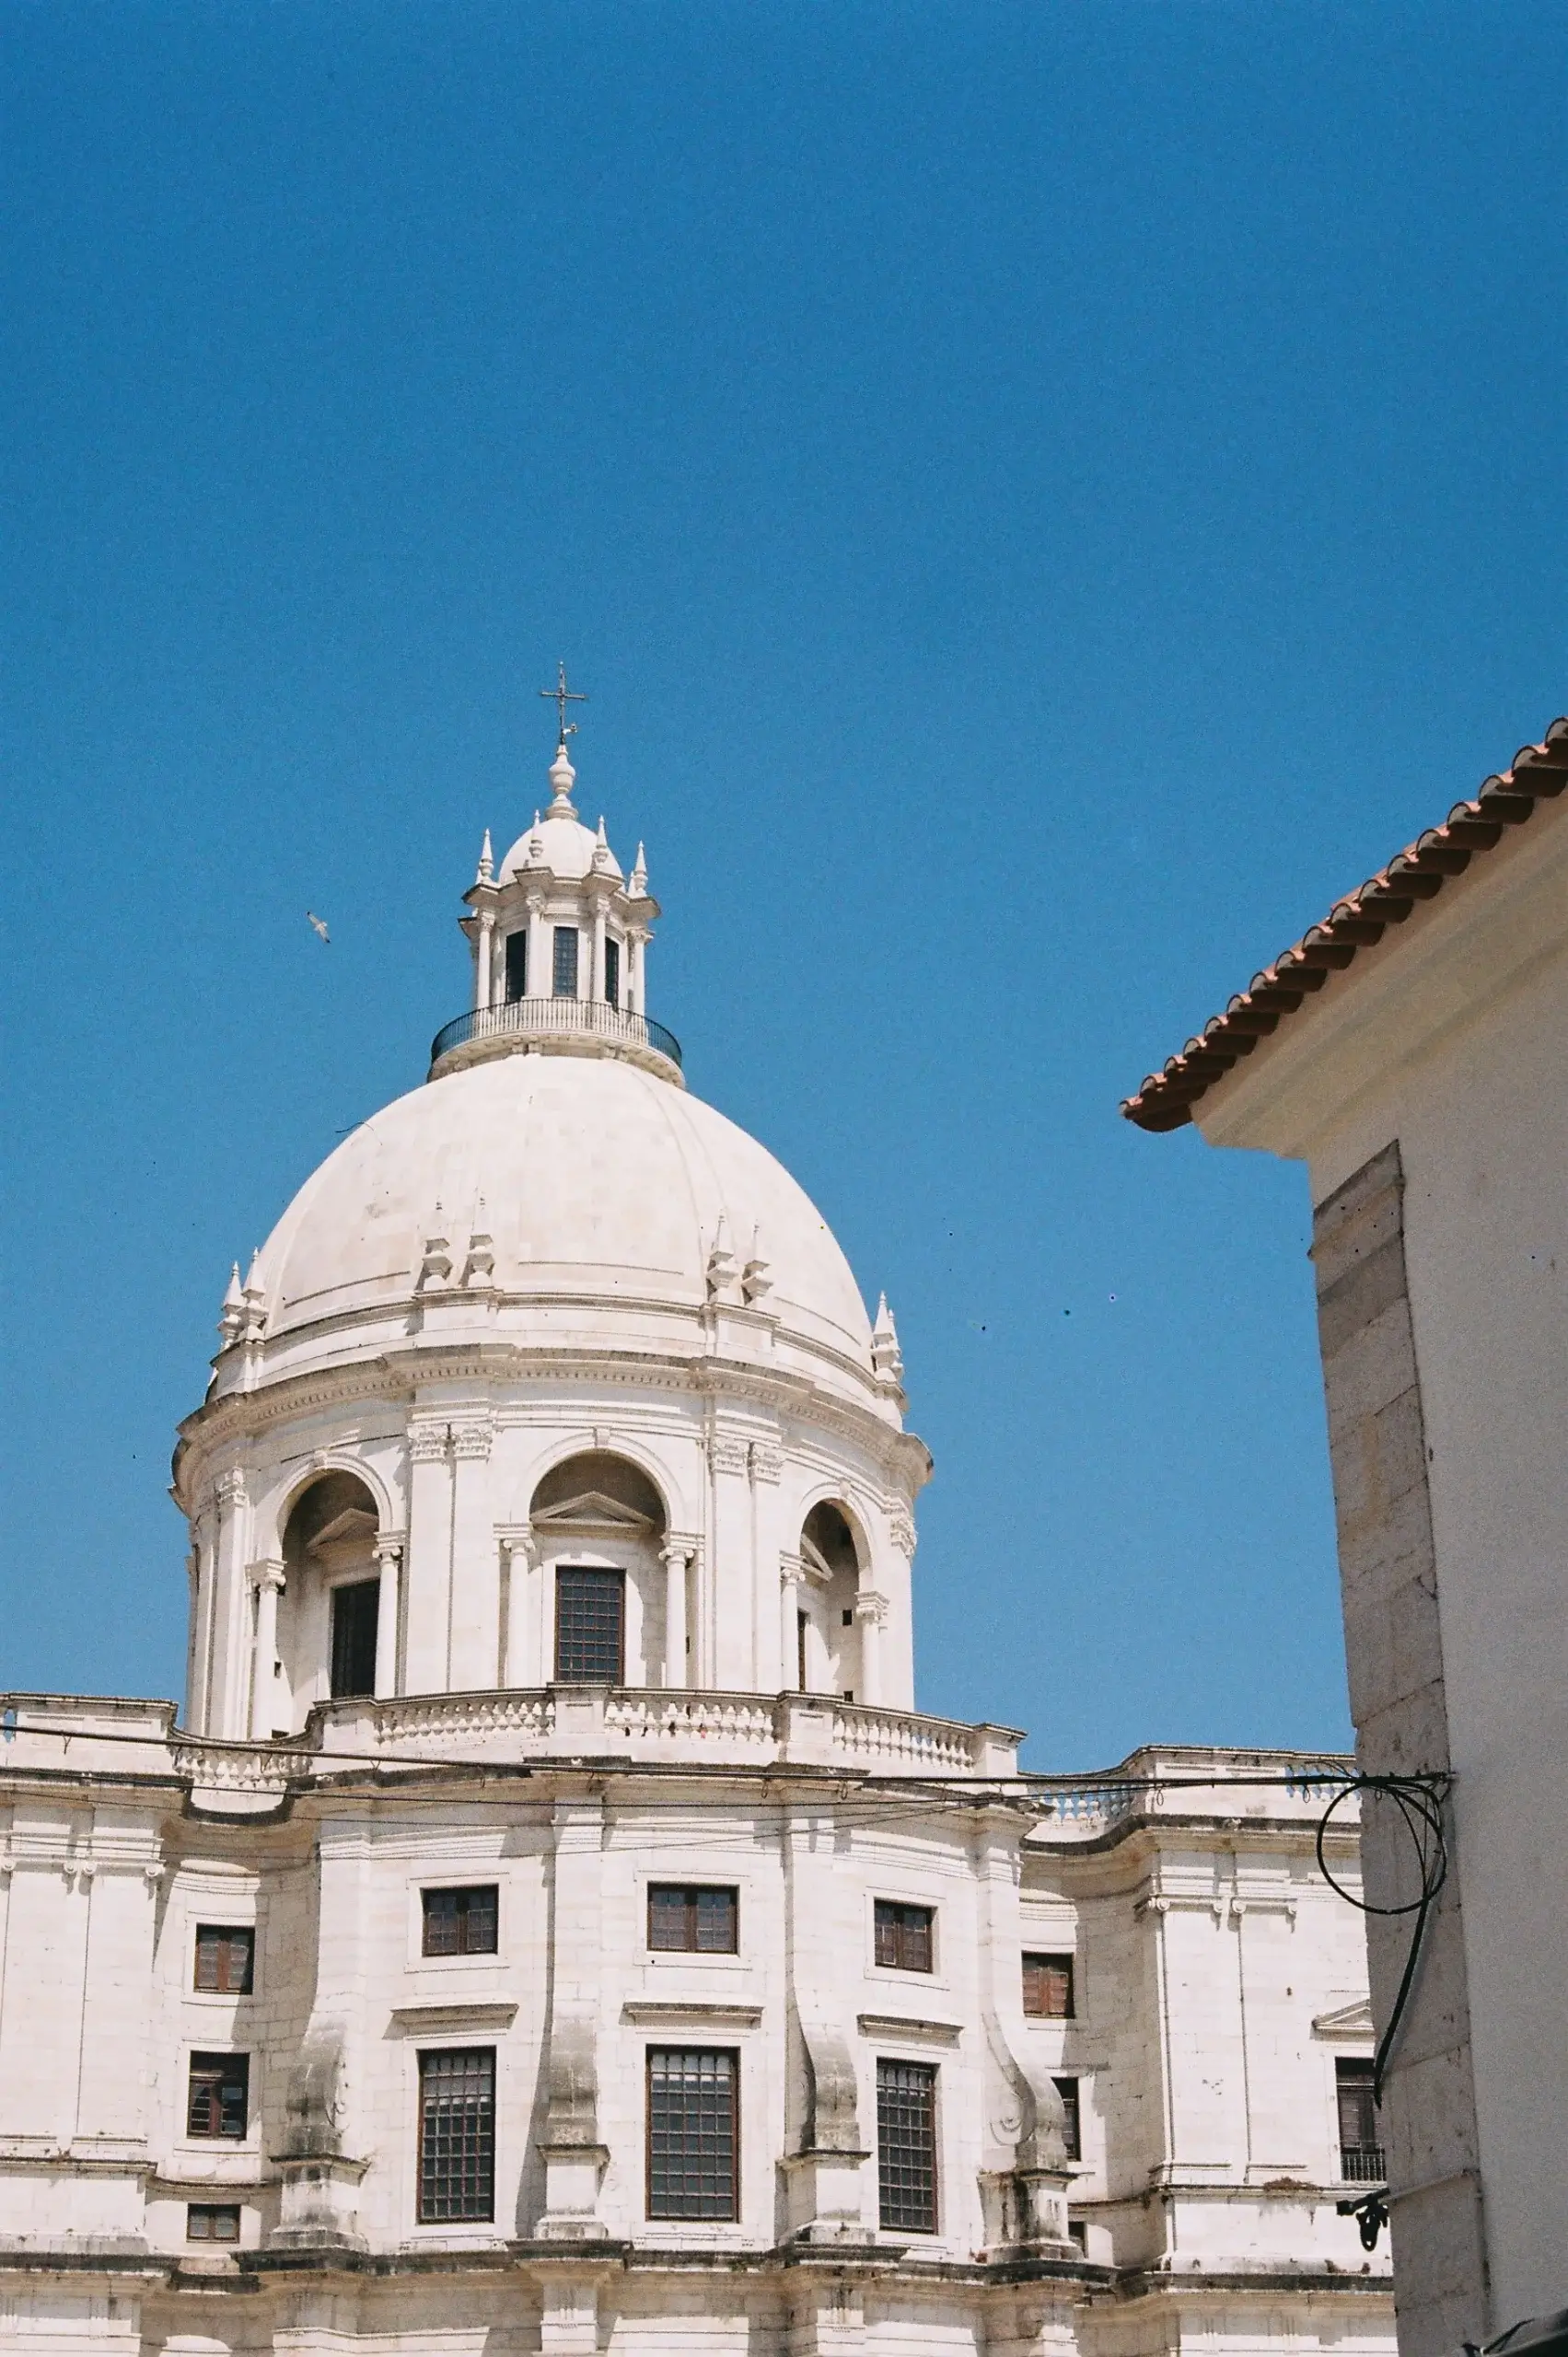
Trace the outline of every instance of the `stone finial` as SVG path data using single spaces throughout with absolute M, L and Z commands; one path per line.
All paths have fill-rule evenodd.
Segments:
M 255 1248 L 243 1289 L 243 1318 L 242 1339 L 249 1342 L 261 1340 L 265 1326 L 265 1290 L 260 1259 L 260 1249 Z
M 733 1286 L 738 1273 L 737 1264 L 730 1244 L 727 1214 L 721 1212 L 713 1245 L 708 1257 L 706 1275 L 709 1299 L 716 1298 Z
M 485 828 L 475 882 L 481 886 L 492 883 L 494 877 L 494 860 L 490 830 Z
M 446 1223 L 442 1205 L 437 1202 L 431 1234 L 424 1240 L 417 1288 L 422 1293 L 441 1290 L 450 1283 L 452 1264 L 449 1240 L 445 1233 Z
M 576 775 L 563 741 L 547 773 L 553 792 L 549 816 L 552 819 L 559 818 L 575 819 L 577 814 L 569 795 Z
M 749 1304 L 755 1305 L 761 1302 L 772 1288 L 772 1270 L 762 1244 L 760 1224 L 754 1227 L 749 1254 L 741 1272 L 742 1290 Z
M 238 1341 L 244 1329 L 246 1319 L 245 1299 L 237 1261 L 232 1266 L 230 1279 L 223 1299 L 218 1327 L 223 1348 L 226 1349 Z
M 615 863 L 608 842 L 605 819 L 602 814 L 599 819 L 596 842 L 592 858 L 592 866 L 595 872 L 601 873 L 614 869 Z
M 644 842 L 639 841 L 634 863 L 629 882 L 629 898 L 639 899 L 647 897 L 647 873 Z
M 872 1331 L 871 1353 L 873 1370 L 879 1382 L 895 1388 L 901 1383 L 903 1365 L 895 1323 L 884 1292 L 879 1297 L 877 1314 Z

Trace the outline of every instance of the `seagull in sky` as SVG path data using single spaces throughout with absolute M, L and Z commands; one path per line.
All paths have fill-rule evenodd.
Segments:
M 310 925 L 322 942 L 330 945 L 330 936 L 328 925 L 312 911 L 308 910 L 306 913 Z

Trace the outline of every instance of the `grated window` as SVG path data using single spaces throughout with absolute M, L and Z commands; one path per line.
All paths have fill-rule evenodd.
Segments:
M 494 2214 L 494 2049 L 465 2049 L 420 2054 L 419 2186 L 419 2222 L 491 2221 Z
M 877 2069 L 879 2223 L 884 2230 L 935 2234 L 937 2225 L 935 2119 L 936 2067 L 921 2063 L 878 2060 Z
M 617 1685 L 623 1681 L 624 1575 L 615 1571 L 563 1568 L 557 1571 L 556 1678 L 557 1681 Z
M 647 2056 L 647 2213 L 650 2218 L 730 2220 L 738 2216 L 738 2056 L 734 2050 L 655 2049 Z

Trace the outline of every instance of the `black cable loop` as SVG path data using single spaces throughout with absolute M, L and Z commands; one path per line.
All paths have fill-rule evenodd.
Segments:
M 1453 1780 L 1446 1772 L 1430 1771 L 1410 1776 L 1359 1773 L 1347 1780 L 1330 1800 L 1318 1825 L 1315 1845 L 1318 1867 L 1331 1889 L 1364 1914 L 1392 1918 L 1414 1915 L 1415 1920 L 1395 2001 L 1376 2053 L 1374 2066 L 1374 2102 L 1381 2108 L 1388 2063 L 1406 2012 L 1430 1917 L 1448 1874 L 1449 1860 L 1442 1811 Z M 1398 1904 L 1378 1904 L 1340 1884 L 1328 1864 L 1325 1847 L 1327 1833 L 1338 1810 L 1354 1794 L 1381 1794 L 1394 1802 L 1409 1832 L 1420 1871 L 1420 1892 L 1414 1899 Z

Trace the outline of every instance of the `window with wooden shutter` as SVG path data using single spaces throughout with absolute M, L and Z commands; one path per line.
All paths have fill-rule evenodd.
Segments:
M 198 2052 L 191 2056 L 188 2091 L 187 2132 L 192 2139 L 243 2141 L 249 2127 L 249 2054 Z
M 238 2244 L 240 2236 L 240 2212 L 238 2205 L 222 2204 L 190 2204 L 188 2208 L 186 2239 L 191 2242 Z
M 331 1687 L 333 1699 L 374 1695 L 379 1596 L 379 1580 L 373 1579 L 337 1586 L 331 1591 Z
M 877 1899 L 874 1908 L 875 1958 L 877 1966 L 928 1974 L 934 1969 L 934 1911 L 933 1908 Z
M 498 1887 L 491 1885 L 426 1890 L 422 1893 L 423 1952 L 427 1957 L 496 1953 L 498 1934 Z
M 510 934 L 505 939 L 505 997 L 510 1002 L 519 1001 L 527 997 L 528 969 L 528 933 L 526 925 Z
M 1339 2059 L 1336 2062 L 1336 2089 L 1342 2174 L 1344 2181 L 1380 2184 L 1386 2177 L 1386 2158 L 1379 2136 L 1375 2098 L 1375 2067 L 1371 2059 Z
M 1064 2117 L 1063 2132 L 1066 2157 L 1072 2161 L 1081 2160 L 1081 2114 L 1079 2080 L 1075 2077 L 1056 2077 L 1053 2083 L 1062 2100 Z
M 254 1932 L 251 1927 L 197 1926 L 193 1986 L 199 1992 L 243 1995 L 253 1992 Z
M 1023 2009 L 1027 2016 L 1040 2018 L 1067 2019 L 1074 2017 L 1074 1958 L 1071 1955 L 1028 1953 L 1022 1957 Z
M 736 1953 L 738 1946 L 738 1893 L 733 1887 L 650 1885 L 648 1894 L 648 1946 L 660 1952 Z

